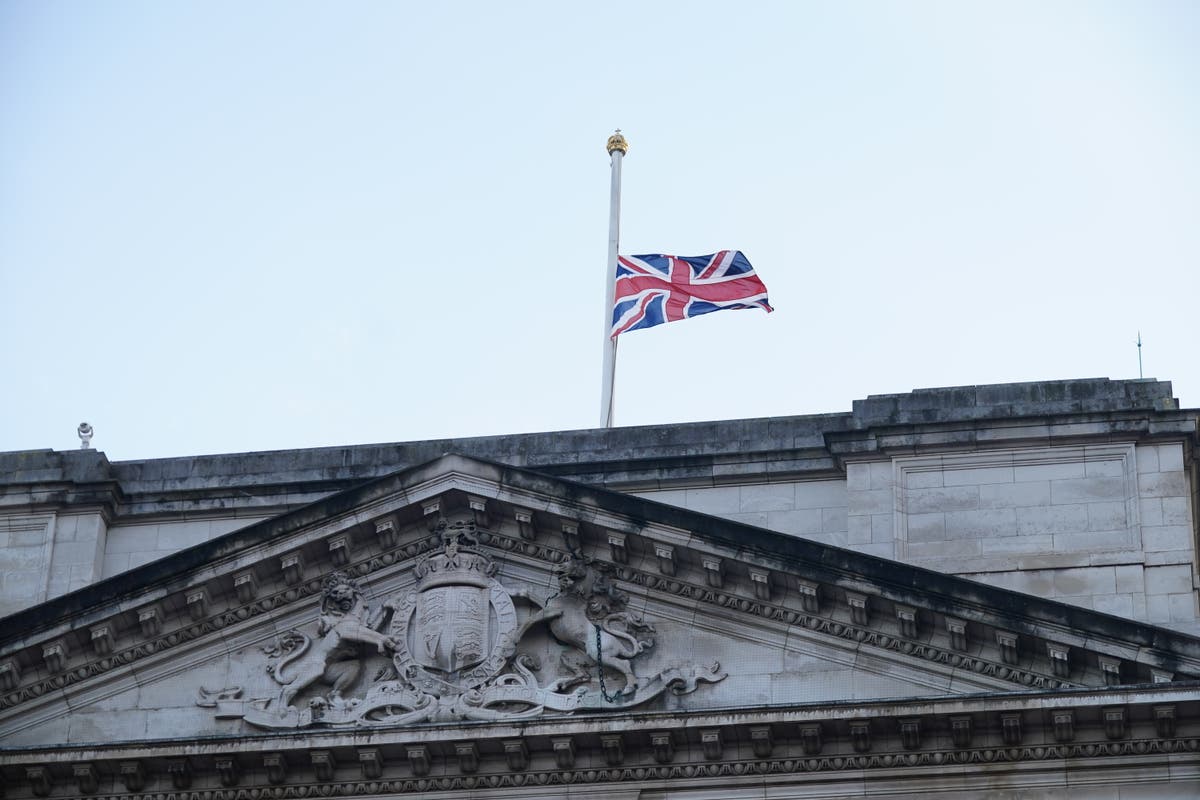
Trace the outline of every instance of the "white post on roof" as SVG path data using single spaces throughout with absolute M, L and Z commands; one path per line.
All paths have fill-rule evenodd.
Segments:
M 612 427 L 614 414 L 616 343 L 611 334 L 619 240 L 621 171 L 623 157 L 628 152 L 628 144 L 619 129 L 607 140 L 607 150 L 611 158 L 611 177 L 608 255 L 606 270 L 606 287 L 604 313 L 604 339 L 601 408 L 601 427 Z

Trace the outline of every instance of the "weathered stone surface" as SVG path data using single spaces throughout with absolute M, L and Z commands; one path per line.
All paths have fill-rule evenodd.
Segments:
M 450 456 L 329 496 L 310 506 L 225 534 L 9 617 L 0 636 L 0 663 L 12 663 L 0 701 L 0 766 L 9 796 L 107 790 L 123 779 L 161 794 L 185 786 L 222 798 L 276 790 L 336 795 L 513 796 L 537 791 L 613 797 L 731 794 L 772 776 L 773 791 L 793 796 L 854 781 L 849 797 L 905 780 L 928 791 L 973 793 L 981 764 L 1016 790 L 1054 786 L 1053 769 L 1089 783 L 1093 763 L 1110 786 L 1137 786 L 1150 774 L 1173 791 L 1192 775 L 1162 769 L 1163 757 L 1193 758 L 1198 751 L 1200 639 L 1044 599 L 1056 593 L 1087 603 L 1142 594 L 1148 613 L 1178 619 L 1195 593 L 1180 583 L 1184 564 L 1091 563 L 1092 553 L 1016 553 L 1013 559 L 1044 559 L 1042 597 L 1025 595 L 822 543 L 496 464 Z M 894 460 L 854 462 L 845 492 L 847 532 L 867 536 L 865 547 L 892 549 L 909 490 Z M 922 512 L 943 546 L 994 541 L 975 532 L 1022 505 Z M 734 485 L 739 513 L 788 514 L 836 507 L 799 508 L 800 482 Z M 1118 504 L 1141 501 L 1122 476 L 1123 501 L 1083 502 L 1088 522 L 1115 519 Z M 827 476 L 809 498 L 841 501 Z M 955 489 L 1003 484 L 962 482 L 974 468 L 956 465 Z M 883 493 L 891 501 L 853 503 L 854 492 Z M 1111 708 L 1125 709 L 1117 739 Z

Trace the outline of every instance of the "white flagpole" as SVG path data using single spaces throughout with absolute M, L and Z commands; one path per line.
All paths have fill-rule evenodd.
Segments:
M 601 409 L 601 427 L 612 427 L 614 412 L 614 394 L 616 351 L 616 342 L 611 336 L 619 236 L 621 171 L 623 157 L 628 149 L 628 144 L 619 129 L 607 140 L 607 150 L 611 158 L 611 179 L 608 257 L 606 272 L 606 297 L 604 311 L 604 340 Z

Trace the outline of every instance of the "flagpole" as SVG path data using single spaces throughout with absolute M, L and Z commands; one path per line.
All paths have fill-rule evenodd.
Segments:
M 611 158 L 610 214 L 609 227 L 608 256 L 606 271 L 606 296 L 604 310 L 604 335 L 603 368 L 601 395 L 601 427 L 613 427 L 616 342 L 611 335 L 619 235 L 621 171 L 623 157 L 628 150 L 628 144 L 619 129 L 607 141 L 607 150 Z

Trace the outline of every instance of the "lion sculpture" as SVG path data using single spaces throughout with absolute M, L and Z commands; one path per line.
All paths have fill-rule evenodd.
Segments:
M 332 686 L 324 701 L 333 707 L 347 707 L 345 693 L 357 680 L 362 668 L 362 645 L 373 645 L 382 654 L 395 649 L 397 643 L 381 631 L 394 607 L 388 600 L 374 615 L 370 614 L 359 586 L 351 577 L 340 572 L 333 572 L 325 581 L 316 638 L 294 631 L 288 633 L 273 650 L 273 654 L 283 653 L 268 671 L 283 687 L 279 699 L 280 713 L 292 706 L 292 702 L 298 694 L 319 680 Z
M 607 576 L 600 571 L 602 565 L 577 557 L 569 557 L 555 569 L 559 590 L 543 602 L 524 595 L 542 607 L 523 626 L 521 633 L 538 623 L 545 622 L 552 636 L 561 643 L 582 652 L 593 665 L 613 668 L 620 672 L 626 682 L 620 694 L 629 695 L 636 691 L 640 681 L 631 664 L 633 658 L 653 646 L 653 628 L 622 610 L 629 597 L 614 586 Z M 576 677 L 559 680 L 553 689 L 578 681 Z

